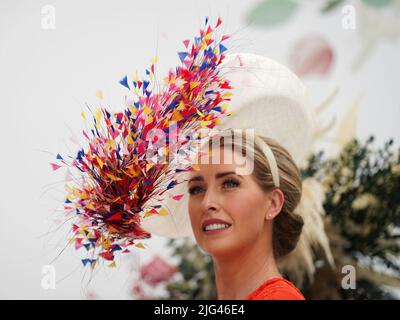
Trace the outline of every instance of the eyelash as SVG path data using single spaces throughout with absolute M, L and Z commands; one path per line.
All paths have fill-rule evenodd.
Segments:
M 235 187 L 237 187 L 241 184 L 239 182 L 233 179 L 228 179 L 224 181 L 223 184 L 224 186 L 227 183 L 231 183 L 235 184 Z M 196 194 L 195 191 L 197 188 L 202 188 L 198 186 L 194 186 L 196 187 L 193 187 L 189 189 L 189 193 L 190 195 L 194 195 Z

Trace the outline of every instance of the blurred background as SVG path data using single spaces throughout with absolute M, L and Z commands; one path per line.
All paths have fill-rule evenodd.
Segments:
M 157 72 L 160 78 L 180 63 L 177 52 L 185 49 L 181 41 L 193 38 L 203 26 L 205 17 L 215 21 L 219 16 L 223 19 L 222 32 L 233 37 L 226 43 L 230 52 L 250 52 L 267 56 L 286 65 L 302 79 L 308 88 L 316 111 L 319 127 L 309 161 L 302 168 L 303 176 L 319 194 L 323 206 L 319 209 L 328 246 L 321 246 L 315 240 L 304 244 L 297 253 L 305 257 L 293 268 L 288 267 L 291 257 L 281 263 L 282 272 L 298 286 L 308 299 L 400 299 L 400 160 L 399 156 L 400 82 L 400 1 L 396 0 L 239 0 L 101 1 L 55 1 L 2 0 L 0 4 L 0 86 L 2 121 L 0 129 L 2 139 L 0 193 L 0 299 L 215 299 L 215 293 L 211 260 L 189 239 L 170 241 L 156 236 L 143 242 L 144 246 L 120 258 L 115 268 L 100 267 L 93 270 L 82 265 L 80 251 L 67 245 L 70 226 L 63 213 L 65 172 L 52 171 L 50 164 L 58 153 L 76 153 L 84 124 L 80 115 L 87 105 L 106 106 L 113 111 L 120 111 L 127 91 L 118 82 L 125 74 L 144 73 L 154 55 L 160 56 Z

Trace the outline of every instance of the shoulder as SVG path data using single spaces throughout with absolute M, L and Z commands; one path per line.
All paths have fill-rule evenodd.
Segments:
M 285 279 L 281 278 L 275 278 L 266 281 L 259 287 L 249 295 L 246 298 L 246 300 L 305 300 L 305 298 L 297 287 L 289 281 Z

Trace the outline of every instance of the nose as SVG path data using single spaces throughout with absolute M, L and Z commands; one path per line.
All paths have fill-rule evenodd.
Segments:
M 202 208 L 204 212 L 216 212 L 220 210 L 219 198 L 216 191 L 211 188 L 208 188 L 204 195 L 202 202 Z

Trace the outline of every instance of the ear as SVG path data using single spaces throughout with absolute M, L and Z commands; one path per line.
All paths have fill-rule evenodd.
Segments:
M 267 220 L 271 220 L 273 219 L 280 213 L 283 206 L 284 202 L 285 201 L 283 192 L 278 188 L 273 189 L 269 194 L 269 199 L 268 203 L 269 205 L 266 214 L 265 219 Z

